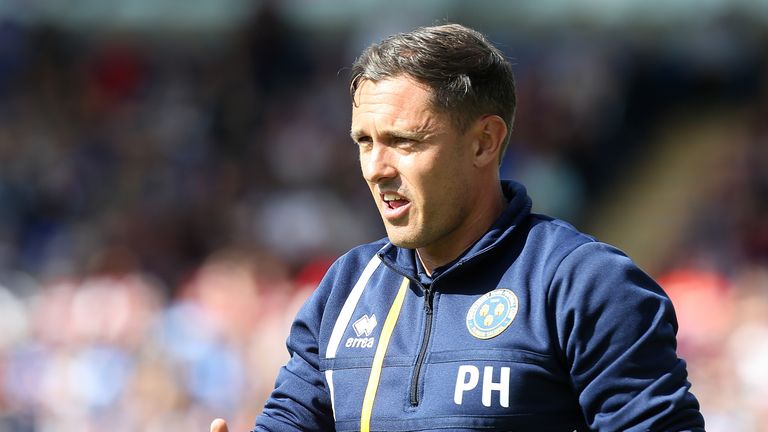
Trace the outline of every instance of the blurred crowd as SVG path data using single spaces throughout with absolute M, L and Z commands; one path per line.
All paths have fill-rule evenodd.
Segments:
M 701 207 L 694 209 L 689 228 L 670 260 L 670 265 L 659 276 L 659 282 L 673 300 L 680 325 L 678 336 L 679 354 L 688 360 L 693 387 L 702 404 L 709 431 L 768 431 L 768 307 L 768 82 L 763 81 L 759 100 L 748 111 L 742 124 L 733 130 L 728 155 L 717 167 L 707 189 L 708 199 Z
M 126 32 L 95 35 L 0 20 L 0 431 L 163 431 L 202 430 L 213 417 L 229 417 L 232 430 L 247 430 L 262 406 L 280 364 L 288 357 L 283 345 L 293 315 L 335 257 L 352 246 L 384 235 L 378 217 L 358 172 L 356 149 L 348 138 L 349 100 L 345 67 L 372 36 L 354 25 L 318 33 L 296 26 L 268 7 L 230 34 L 156 37 Z M 723 19 L 664 43 L 646 36 L 621 39 L 578 27 L 529 38 L 506 28 L 489 28 L 486 33 L 513 59 L 521 105 L 503 173 L 528 185 L 537 210 L 582 224 L 594 217 L 590 209 L 641 153 L 649 151 L 654 125 L 672 111 L 713 104 L 747 109 L 737 153 L 724 162 L 709 205 L 692 213 L 689 231 L 667 267 L 655 274 L 674 299 L 680 318 L 680 352 L 689 362 L 695 394 L 701 399 L 710 431 L 768 431 L 768 209 L 768 54 L 766 34 L 745 32 L 740 22 Z

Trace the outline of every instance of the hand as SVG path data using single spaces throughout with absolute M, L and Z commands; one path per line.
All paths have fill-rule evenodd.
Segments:
M 210 427 L 210 432 L 229 432 L 226 421 L 222 419 L 218 418 L 214 420 L 213 420 Z

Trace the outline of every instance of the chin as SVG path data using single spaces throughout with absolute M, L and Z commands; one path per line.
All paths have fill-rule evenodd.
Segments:
M 415 249 L 422 246 L 418 239 L 408 235 L 404 235 L 403 233 L 394 232 L 388 228 L 387 233 L 390 243 L 396 246 L 409 249 Z
M 399 241 L 390 237 L 389 239 L 392 244 L 398 247 L 406 249 L 415 249 L 419 247 L 416 243 L 405 241 Z

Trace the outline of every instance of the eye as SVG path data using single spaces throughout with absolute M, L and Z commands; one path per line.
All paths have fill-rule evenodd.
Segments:
M 372 144 L 372 138 L 368 136 L 363 136 L 353 139 L 353 141 L 356 145 L 362 149 L 365 148 L 369 148 Z
M 393 137 L 390 143 L 391 146 L 400 149 L 408 150 L 417 148 L 420 143 L 419 141 L 413 138 L 405 137 Z

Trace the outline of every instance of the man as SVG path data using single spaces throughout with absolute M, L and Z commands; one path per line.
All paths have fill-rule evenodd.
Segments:
M 675 353 L 676 322 L 671 303 L 659 287 L 618 250 L 580 233 L 564 222 L 530 213 L 531 202 L 521 184 L 499 180 L 499 164 L 511 130 L 516 99 L 510 63 L 481 34 L 459 25 L 441 25 L 396 35 L 366 49 L 353 65 L 351 134 L 359 149 L 362 172 L 380 212 L 388 237 L 353 249 L 336 262 L 295 319 L 287 344 L 292 357 L 278 376 L 275 389 L 256 423 L 255 431 L 335 430 L 340 431 L 506 430 L 547 431 L 597 430 L 602 431 L 702 431 L 704 423 L 695 397 L 690 393 L 685 364 Z M 224 423 L 217 420 L 214 427 L 224 429 Z

